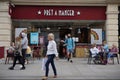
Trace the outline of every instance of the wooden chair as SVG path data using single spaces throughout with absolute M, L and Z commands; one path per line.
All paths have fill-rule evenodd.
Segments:
M 34 49 L 33 52 L 33 59 L 38 58 L 36 59 L 40 59 L 41 55 L 40 54 L 40 49 L 38 48 L 36 49 Z
M 9 54 L 7 49 L 6 51 L 7 55 L 5 60 L 5 64 L 8 63 L 9 65 L 9 60 L 12 59 L 12 61 L 14 57 L 14 53 Z

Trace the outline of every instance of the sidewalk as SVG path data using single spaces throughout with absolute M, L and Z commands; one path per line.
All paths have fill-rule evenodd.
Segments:
M 55 60 L 57 70 L 58 74 L 58 78 L 56 78 L 57 80 L 62 79 L 85 79 L 83 80 L 90 79 L 108 79 L 106 80 L 111 79 L 120 79 L 120 64 L 117 64 L 116 60 L 114 66 L 113 64 L 103 65 L 98 65 L 90 64 L 92 65 L 87 64 L 87 59 L 83 58 L 74 58 L 73 61 L 73 63 L 67 62 L 67 60 L 63 59 L 61 59 L 57 61 Z M 6 79 L 4 80 L 11 80 L 9 79 L 14 80 L 12 79 L 17 80 L 41 80 L 42 76 L 44 76 L 44 71 L 41 70 L 41 65 L 42 59 L 40 60 L 35 60 L 34 63 L 27 64 L 26 66 L 26 70 L 18 70 L 20 69 L 20 65 L 16 65 L 15 70 L 8 70 L 8 66 L 9 67 L 13 64 L 0 64 L 0 80 Z M 53 76 L 53 72 L 51 68 L 51 67 L 50 65 L 50 69 L 49 76 L 51 77 Z M 49 78 L 49 80 L 53 79 L 51 78 Z

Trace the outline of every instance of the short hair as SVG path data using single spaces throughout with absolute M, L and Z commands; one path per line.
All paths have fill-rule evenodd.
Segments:
M 48 35 L 52 41 L 53 39 L 54 41 L 54 34 L 53 33 L 49 33 Z

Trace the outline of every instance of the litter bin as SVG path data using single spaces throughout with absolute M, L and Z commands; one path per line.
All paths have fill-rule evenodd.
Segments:
M 4 47 L 0 47 L 0 59 L 3 58 L 4 58 Z

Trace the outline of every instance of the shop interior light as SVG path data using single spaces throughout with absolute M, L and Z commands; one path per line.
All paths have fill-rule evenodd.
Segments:
M 58 27 L 58 29 L 61 29 L 61 27 Z
M 38 29 L 38 33 L 41 33 L 41 29 L 39 27 Z
M 79 27 L 78 32 L 79 33 L 81 33 L 81 29 Z
M 50 27 L 45 28 L 48 30 L 50 30 Z
M 69 27 L 70 30 L 72 30 L 72 27 Z

